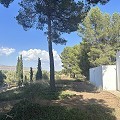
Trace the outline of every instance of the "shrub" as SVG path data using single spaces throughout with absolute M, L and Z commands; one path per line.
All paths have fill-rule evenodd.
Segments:
M 7 115 L 12 118 L 11 120 L 89 120 L 88 114 L 84 111 L 78 110 L 80 109 L 70 108 L 72 109 L 60 106 L 41 106 L 38 104 L 32 103 L 27 100 L 23 100 L 21 101 L 15 105 L 12 109 Z M 3 120 L 7 120 L 5 119 L 5 115 L 3 119 Z M 7 119 L 9 120 L 11 119 Z
M 44 80 L 49 80 L 49 73 L 47 71 L 43 71 L 42 78 Z
M 0 72 L 0 84 L 1 86 L 4 82 L 4 79 L 6 79 L 5 73 L 4 75 L 1 70 Z

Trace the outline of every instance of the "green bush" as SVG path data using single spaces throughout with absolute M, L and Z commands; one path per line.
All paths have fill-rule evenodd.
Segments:
M 47 71 L 43 71 L 42 75 L 42 79 L 45 80 L 49 80 L 49 73 Z
M 68 108 L 60 106 L 41 106 L 38 104 L 32 103 L 27 100 L 23 100 L 21 101 L 14 106 L 11 111 L 6 115 L 10 116 L 6 119 L 9 120 L 10 120 L 9 118 L 9 117 L 13 118 L 11 120 L 85 120 L 89 120 L 89 118 L 88 114 L 84 111 L 82 111 L 78 109 L 73 108 L 73 109 Z M 6 120 L 5 116 L 3 116 L 2 120 Z
M 6 77 L 4 73 L 0 70 L 0 86 L 4 83 L 4 79 L 6 79 Z
M 60 106 L 42 106 L 36 103 L 33 103 L 25 99 L 23 101 L 22 99 L 19 103 L 15 104 L 11 111 L 5 114 L 0 114 L 0 120 L 116 120 L 115 116 L 113 115 L 111 109 L 105 107 L 105 106 L 98 105 L 92 104 L 94 105 L 85 105 L 86 109 L 66 107 Z M 84 102 L 83 105 L 85 104 Z
M 61 78 L 61 76 L 57 74 L 56 73 L 55 78 L 56 80 L 60 80 Z
M 24 97 L 24 95 L 22 91 L 21 92 L 21 88 L 19 89 L 11 90 L 4 92 L 0 93 L 0 101 L 7 101 L 20 99 Z
M 35 83 L 19 88 L 18 88 L 4 92 L 0 93 L 0 101 L 3 101 L 14 100 L 26 98 L 31 99 L 29 98 L 39 97 L 43 98 L 49 95 L 47 94 L 49 91 L 49 83 L 48 85 L 47 81 L 40 81 L 40 83 Z

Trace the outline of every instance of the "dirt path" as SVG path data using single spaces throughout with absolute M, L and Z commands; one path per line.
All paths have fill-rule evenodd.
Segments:
M 120 120 L 120 98 L 110 92 L 106 91 L 100 91 L 96 90 L 96 88 L 90 84 L 89 83 L 79 82 L 73 82 L 75 83 L 68 84 L 64 84 L 66 88 L 65 92 L 67 93 L 71 93 L 76 95 L 71 98 L 69 98 L 61 100 L 51 100 L 53 101 L 45 100 L 36 100 L 36 102 L 42 105 L 58 105 L 71 107 L 75 107 L 83 109 L 88 109 L 88 105 L 94 105 L 98 106 L 98 109 L 104 109 L 106 113 L 107 111 L 114 115 L 116 118 L 116 120 Z

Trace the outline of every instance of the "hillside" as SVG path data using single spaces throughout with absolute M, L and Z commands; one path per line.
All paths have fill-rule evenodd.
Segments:
M 12 66 L 0 65 L 0 70 L 12 71 L 16 71 L 16 66 Z M 24 71 L 29 71 L 30 68 L 28 67 L 24 67 Z M 33 68 L 33 70 L 36 70 L 36 68 Z

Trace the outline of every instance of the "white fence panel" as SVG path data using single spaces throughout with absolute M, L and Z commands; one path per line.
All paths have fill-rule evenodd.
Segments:
M 100 89 L 107 90 L 116 90 L 116 66 L 114 65 L 106 65 L 104 66 L 105 65 L 93 68 L 90 69 L 90 82 L 98 88 Z
M 102 66 L 102 70 L 103 82 L 103 89 L 106 90 L 116 90 L 116 66 L 114 65 L 109 65 L 107 66 Z
M 102 78 L 102 66 L 98 66 L 100 67 L 91 68 L 90 71 L 90 82 L 97 87 L 101 89 L 103 87 Z
M 119 90 L 120 92 L 120 51 L 119 51 L 116 56 L 116 61 L 117 73 L 117 90 Z

